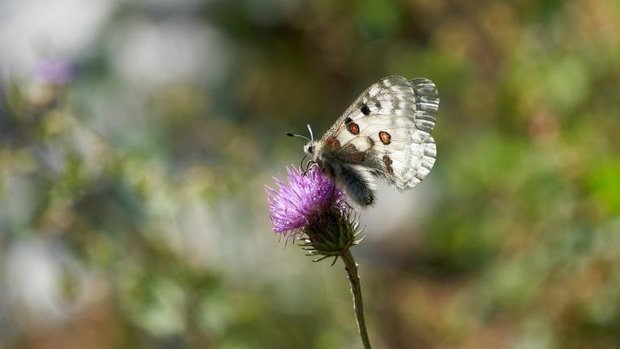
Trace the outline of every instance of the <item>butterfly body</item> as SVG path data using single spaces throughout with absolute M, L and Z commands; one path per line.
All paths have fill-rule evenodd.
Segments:
M 411 80 L 398 76 L 389 76 L 368 87 L 318 141 L 311 140 L 304 148 L 305 152 L 329 175 L 341 186 L 345 188 L 348 195 L 360 206 L 368 206 L 375 202 L 375 178 L 383 179 L 401 190 L 413 188 L 429 173 L 434 164 L 436 153 L 435 143 L 430 133 L 434 126 L 439 104 L 436 87 L 433 82 L 427 79 L 415 79 Z

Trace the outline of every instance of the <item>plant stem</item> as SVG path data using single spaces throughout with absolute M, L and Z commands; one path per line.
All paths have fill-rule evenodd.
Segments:
M 341 256 L 344 263 L 346 272 L 351 285 L 351 291 L 353 296 L 354 306 L 354 310 L 359 331 L 362 342 L 365 349 L 371 349 L 371 345 L 369 339 L 364 316 L 361 286 L 356 263 L 349 249 L 347 249 Z

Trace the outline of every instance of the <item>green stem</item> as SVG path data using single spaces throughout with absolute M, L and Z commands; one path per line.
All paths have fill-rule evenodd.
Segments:
M 360 335 L 363 345 L 365 349 L 371 349 L 371 346 L 366 327 L 363 307 L 361 286 L 356 263 L 349 249 L 347 249 L 341 256 L 344 263 L 346 272 L 351 285 L 351 290 L 354 302 L 354 309 Z

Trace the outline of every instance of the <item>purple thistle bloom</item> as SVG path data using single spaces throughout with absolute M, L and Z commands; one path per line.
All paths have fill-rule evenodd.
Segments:
M 287 169 L 288 175 L 288 183 L 276 178 L 277 189 L 266 186 L 271 220 L 274 232 L 285 234 L 289 232 L 297 233 L 315 222 L 326 212 L 331 211 L 333 207 L 343 214 L 346 209 L 343 192 L 335 186 L 334 182 L 322 172 L 318 166 L 314 166 L 304 175 L 301 170 L 293 167 Z
M 370 348 L 364 317 L 360 281 L 357 271 L 357 266 L 349 249 L 361 242 L 355 238 L 361 231 L 359 227 L 359 221 L 355 212 L 344 200 L 344 193 L 335 184 L 332 180 L 323 173 L 319 166 L 314 166 L 304 173 L 300 169 L 293 167 L 287 168 L 288 178 L 287 183 L 280 179 L 276 179 L 277 189 L 266 186 L 271 221 L 274 231 L 282 234 L 289 238 L 302 240 L 301 246 L 306 251 L 308 256 L 318 256 L 314 263 L 333 256 L 332 267 L 338 258 L 342 258 L 351 285 L 351 289 L 354 299 L 354 308 L 359 331 L 365 348 Z

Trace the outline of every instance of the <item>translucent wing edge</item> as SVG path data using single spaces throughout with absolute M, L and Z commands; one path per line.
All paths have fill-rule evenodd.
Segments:
M 424 78 L 417 78 L 410 80 L 410 82 L 414 90 L 416 111 L 414 117 L 416 128 L 429 134 L 434 129 L 439 107 L 439 101 L 438 92 L 435 84 L 431 80 Z
M 437 151 L 435 142 L 432 136 L 427 136 L 422 144 L 423 148 L 423 153 L 420 159 L 420 163 L 416 169 L 417 170 L 414 179 L 410 185 L 410 189 L 411 188 L 418 184 L 429 174 L 435 163 Z

